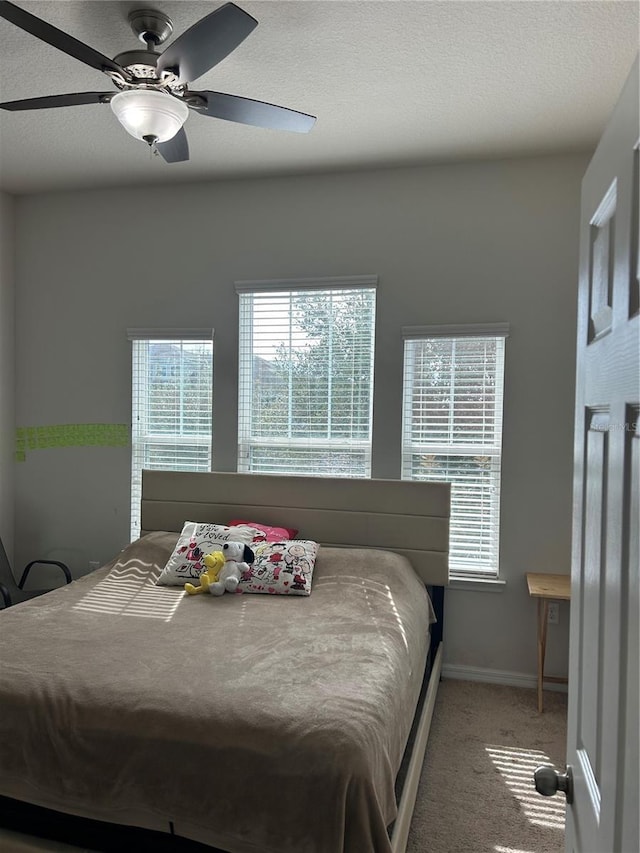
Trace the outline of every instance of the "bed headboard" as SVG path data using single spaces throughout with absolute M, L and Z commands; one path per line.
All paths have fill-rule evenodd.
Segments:
M 236 517 L 272 525 L 298 528 L 300 537 L 314 540 L 326 545 L 379 548 L 396 551 L 406 556 L 425 583 L 443 586 L 448 583 L 448 565 L 450 498 L 450 484 L 401 480 L 360 479 L 265 475 L 224 472 L 183 472 L 144 470 L 142 474 L 141 534 L 159 530 L 180 532 L 185 521 L 227 523 Z

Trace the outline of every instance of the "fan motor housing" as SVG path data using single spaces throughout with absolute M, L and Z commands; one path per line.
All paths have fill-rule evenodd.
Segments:
M 123 52 L 114 57 L 114 61 L 132 75 L 133 80 L 125 80 L 114 74 L 113 79 L 117 87 L 123 90 L 140 87 L 156 88 L 174 93 L 178 90 L 175 74 L 166 71 L 159 75 L 156 69 L 161 54 L 155 51 L 155 47 L 163 43 L 173 32 L 173 23 L 164 13 L 154 10 L 143 9 L 132 11 L 127 18 L 135 35 L 146 45 L 146 49 L 138 49 Z
M 150 49 L 145 50 L 134 50 L 123 52 L 114 57 L 114 61 L 130 73 L 133 77 L 132 81 L 125 80 L 120 77 L 114 75 L 113 79 L 116 86 L 121 89 L 135 88 L 141 85 L 149 87 L 168 90 L 173 93 L 183 91 L 185 87 L 178 84 L 176 75 L 171 70 L 165 70 L 160 76 L 157 71 L 157 64 L 161 54 Z
M 156 67 L 160 54 L 150 50 L 133 50 L 121 53 L 114 57 L 114 61 L 133 74 L 137 77 L 141 78 L 148 77 L 157 79 Z

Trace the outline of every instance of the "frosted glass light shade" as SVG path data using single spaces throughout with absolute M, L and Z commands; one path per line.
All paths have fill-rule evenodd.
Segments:
M 185 103 L 168 94 L 151 90 L 139 89 L 119 92 L 110 101 L 111 107 L 116 116 L 127 132 L 135 138 L 149 142 L 164 142 L 172 138 L 181 128 L 189 115 L 189 110 Z

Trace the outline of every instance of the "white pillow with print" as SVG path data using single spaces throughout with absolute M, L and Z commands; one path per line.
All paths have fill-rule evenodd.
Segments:
M 214 551 L 221 551 L 225 542 L 236 541 L 251 546 L 253 541 L 261 536 L 260 530 L 247 526 L 231 526 L 209 523 L 185 522 L 176 546 L 156 583 L 162 585 L 182 586 L 187 581 L 197 580 L 204 569 L 203 557 Z
M 241 579 L 238 589 L 246 593 L 263 593 L 267 594 L 308 596 L 311 592 L 313 573 L 319 546 L 318 542 L 307 540 L 285 540 L 278 542 L 267 542 L 251 544 L 255 559 Z

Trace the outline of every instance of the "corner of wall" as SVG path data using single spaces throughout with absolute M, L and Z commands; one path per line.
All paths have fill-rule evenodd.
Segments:
M 14 464 L 15 408 L 15 211 L 14 197 L 0 191 L 0 535 L 10 559 L 13 553 L 14 529 L 14 487 L 15 483 Z

